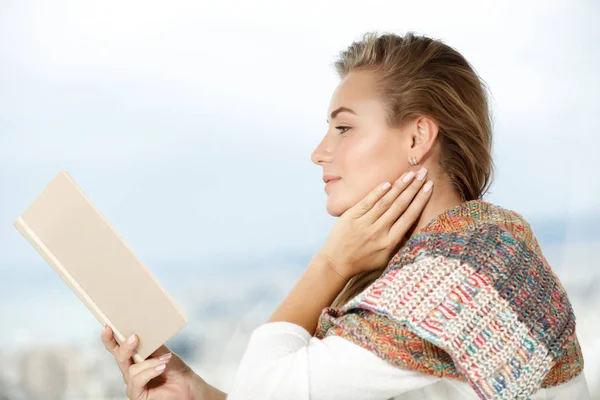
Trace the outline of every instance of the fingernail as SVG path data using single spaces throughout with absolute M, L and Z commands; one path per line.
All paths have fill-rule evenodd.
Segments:
M 419 180 L 423 180 L 427 172 L 427 169 L 424 167 L 420 169 L 417 175 L 417 179 Z
M 410 171 L 410 172 L 406 174 L 402 180 L 406 183 L 410 181 L 415 175 L 414 172 Z
M 381 187 L 382 190 L 384 190 L 388 189 L 391 185 L 391 183 L 389 182 L 385 182 Z
M 134 343 L 135 339 L 136 339 L 135 334 L 134 334 L 130 336 L 128 340 L 129 345 L 130 344 Z
M 168 352 L 170 353 L 163 354 L 165 355 L 160 356 L 159 360 L 163 361 L 164 360 L 170 359 L 172 355 L 172 353 Z
M 433 183 L 432 181 L 428 181 L 423 187 L 423 191 L 425 192 L 429 192 L 431 189 L 433 185 Z
M 157 370 L 155 371 L 160 371 L 165 369 L 166 368 L 166 364 L 162 364 L 160 365 L 155 368 Z

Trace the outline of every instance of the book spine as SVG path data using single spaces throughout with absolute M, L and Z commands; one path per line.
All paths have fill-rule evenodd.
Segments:
M 108 318 L 71 275 L 43 242 L 28 225 L 20 215 L 13 224 L 17 229 L 31 244 L 43 258 L 55 271 L 62 279 L 81 300 L 103 326 L 108 325 L 112 328 L 116 340 L 120 345 L 125 339 L 121 333 L 111 322 Z

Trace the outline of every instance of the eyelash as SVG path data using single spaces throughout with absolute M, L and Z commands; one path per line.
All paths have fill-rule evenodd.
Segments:
M 346 131 L 340 132 L 340 134 L 343 134 L 347 132 L 347 130 L 351 129 L 349 128 L 351 127 L 341 126 L 337 126 L 336 129 L 347 129 Z

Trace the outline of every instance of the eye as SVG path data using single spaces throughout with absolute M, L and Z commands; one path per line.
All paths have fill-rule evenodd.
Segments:
M 339 133 L 341 134 L 346 133 L 348 129 L 349 131 L 350 127 L 342 126 L 337 126 L 336 129 L 345 129 L 347 130 Z

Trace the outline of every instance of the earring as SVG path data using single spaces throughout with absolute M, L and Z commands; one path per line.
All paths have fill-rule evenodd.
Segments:
M 416 156 L 415 158 L 414 156 L 409 159 L 409 162 L 411 166 L 415 166 L 418 165 L 418 160 L 417 162 Z

